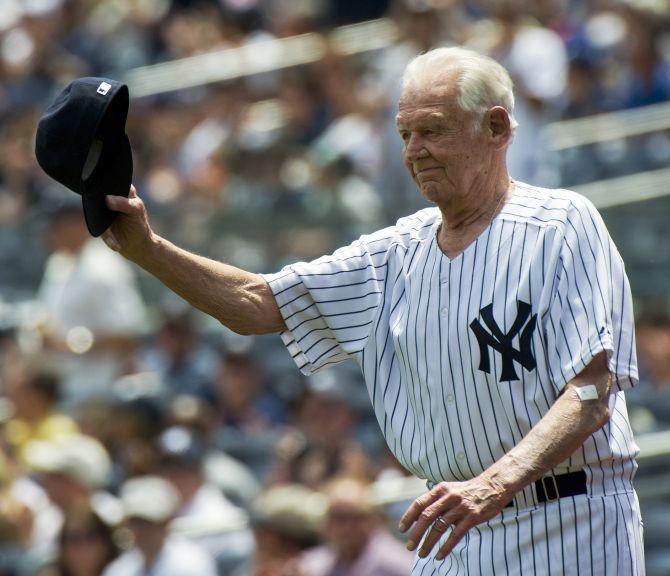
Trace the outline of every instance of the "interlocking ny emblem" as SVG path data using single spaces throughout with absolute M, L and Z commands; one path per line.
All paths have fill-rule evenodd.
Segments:
M 536 362 L 531 349 L 531 339 L 536 326 L 537 314 L 531 315 L 531 305 L 522 301 L 517 301 L 518 309 L 516 318 L 508 333 L 503 333 L 493 317 L 493 303 L 480 310 L 480 315 L 490 333 L 481 325 L 478 319 L 471 321 L 470 326 L 478 341 L 480 352 L 480 358 L 479 369 L 490 374 L 489 346 L 501 354 L 502 358 L 502 371 L 499 382 L 519 380 L 514 364 L 515 361 L 529 371 L 536 367 Z M 519 333 L 519 351 L 513 347 L 512 341 Z

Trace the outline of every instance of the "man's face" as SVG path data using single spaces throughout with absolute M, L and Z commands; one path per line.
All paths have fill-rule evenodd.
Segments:
M 336 550 L 341 560 L 352 561 L 357 558 L 364 549 L 375 528 L 375 521 L 373 515 L 354 499 L 337 498 L 333 500 L 330 504 L 326 527 L 326 536 L 331 546 Z
M 426 199 L 437 204 L 450 201 L 456 195 L 467 193 L 485 170 L 488 150 L 482 130 L 475 130 L 475 118 L 473 114 L 461 110 L 457 103 L 457 88 L 454 76 L 454 81 L 445 80 L 430 86 L 411 86 L 404 90 L 399 101 L 399 111 L 396 122 L 399 134 L 403 141 L 403 161 L 412 178 Z
M 76 499 L 81 496 L 82 489 L 78 483 L 66 474 L 58 472 L 48 472 L 40 475 L 40 482 L 47 493 L 51 501 L 58 507 L 62 509 L 66 509 L 71 507 Z
M 158 552 L 162 547 L 167 536 L 168 528 L 168 521 L 162 522 L 155 522 L 139 518 L 131 517 L 128 521 L 128 526 L 133 533 L 136 545 L 145 554 L 151 555 Z

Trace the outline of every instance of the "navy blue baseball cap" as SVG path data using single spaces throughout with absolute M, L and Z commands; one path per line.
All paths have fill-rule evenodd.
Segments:
M 35 152 L 39 164 L 48 175 L 82 197 L 84 215 L 89 232 L 94 236 L 99 236 L 113 223 L 117 213 L 106 208 L 105 195 L 116 195 L 128 197 L 133 173 L 132 149 L 125 128 L 129 105 L 129 91 L 126 85 L 115 80 L 104 78 L 85 77 L 74 80 L 59 94 L 40 119 L 37 130 Z

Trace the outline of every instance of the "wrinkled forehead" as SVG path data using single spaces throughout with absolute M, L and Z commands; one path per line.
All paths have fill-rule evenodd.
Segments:
M 451 99 L 436 100 L 426 99 L 409 99 L 405 101 L 399 101 L 398 112 L 396 116 L 396 125 L 399 127 L 413 125 L 417 123 L 439 123 L 445 121 L 452 123 L 461 118 L 466 114 L 459 106 L 455 98 Z
M 398 102 L 398 113 L 396 117 L 397 123 L 408 121 L 418 116 L 436 118 L 440 116 L 449 117 L 462 111 L 458 103 L 458 87 L 455 77 L 443 77 L 439 81 L 431 82 L 412 83 L 403 89 Z

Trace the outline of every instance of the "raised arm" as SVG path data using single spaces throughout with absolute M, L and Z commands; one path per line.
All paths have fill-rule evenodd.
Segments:
M 220 262 L 196 255 L 180 248 L 155 234 L 150 226 L 145 206 L 133 185 L 128 198 L 117 196 L 107 196 L 107 206 L 120 214 L 112 225 L 103 235 L 103 239 L 108 246 L 147 271 L 196 308 L 210 315 L 232 330 L 240 334 L 262 334 L 282 331 L 285 326 L 272 292 L 263 277 Z
M 597 355 L 583 371 L 567 385 L 563 392 L 545 415 L 514 448 L 477 477 L 463 482 L 441 482 L 428 492 L 415 500 L 401 520 L 401 531 L 411 528 L 407 548 L 414 549 L 428 529 L 427 535 L 419 551 L 419 556 L 426 556 L 438 541 L 444 531 L 433 526 L 439 515 L 446 525 L 454 526 L 452 532 L 435 556 L 437 560 L 446 556 L 470 528 L 495 516 L 522 489 L 565 460 L 581 446 L 589 436 L 602 427 L 609 419 L 609 392 L 611 376 L 607 368 L 606 356 L 604 352 Z

